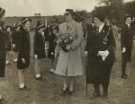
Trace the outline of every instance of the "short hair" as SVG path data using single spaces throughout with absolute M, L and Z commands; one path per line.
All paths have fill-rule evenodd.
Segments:
M 22 19 L 21 21 L 23 26 L 25 23 L 29 21 L 30 22 L 31 22 L 33 21 L 29 18 L 22 18 Z
M 93 17 L 96 17 L 103 22 L 104 22 L 105 18 L 109 18 L 110 17 L 106 14 L 102 13 L 93 12 Z
M 12 30 L 13 29 L 12 26 L 8 26 L 10 25 L 6 26 L 6 29 L 10 28 Z
M 106 17 L 102 16 L 97 15 L 93 17 L 97 17 L 100 21 L 104 22 L 105 18 Z
M 132 16 L 128 14 L 127 13 L 124 17 L 124 21 L 125 20 L 128 18 L 132 18 Z
M 75 14 L 73 9 L 66 9 L 65 12 L 69 12 L 73 17 Z

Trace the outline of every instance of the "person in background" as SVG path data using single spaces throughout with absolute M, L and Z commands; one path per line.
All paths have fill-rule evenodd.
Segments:
M 55 71 L 54 66 L 56 65 L 53 65 L 57 63 L 55 61 L 58 59 L 55 59 L 55 53 L 56 43 L 58 32 L 58 26 L 54 25 L 50 28 L 51 33 L 48 38 L 49 44 L 49 55 L 48 56 L 51 61 L 51 67 L 50 72 L 54 72 Z
M 114 53 L 115 45 L 115 41 L 113 36 L 111 27 L 107 24 L 104 21 L 105 17 L 103 16 L 101 16 L 95 15 L 94 19 L 94 23 L 96 27 L 96 29 L 91 27 L 90 28 L 88 33 L 87 42 L 88 60 L 87 64 L 86 77 L 86 83 L 89 84 L 93 84 L 94 88 L 94 97 L 98 97 L 102 96 L 104 97 L 108 97 L 108 91 L 110 80 L 111 72 L 112 68 L 115 58 L 115 51 Z M 102 86 L 103 90 L 103 94 L 101 95 L 100 85 Z
M 122 55 L 122 69 L 121 78 L 126 79 L 127 79 L 128 75 L 127 72 L 126 68 L 127 70 L 127 65 L 130 61 L 131 62 L 132 51 L 133 45 L 133 38 L 135 34 L 133 26 L 131 25 L 132 21 L 132 20 L 131 16 L 126 16 L 125 18 L 125 22 L 121 30 L 121 41 Z
M 6 34 L 4 28 L 4 20 L 5 10 L 4 9 L 0 7 L 0 87 L 1 86 L 5 83 L 1 83 L 2 82 L 4 77 L 5 77 L 5 73 L 6 59 Z M 2 95 L 2 89 L 0 89 L 1 90 L 0 93 L 0 102 L 1 104 L 4 100 L 4 99 Z
M 56 54 L 56 56 L 59 55 L 58 57 L 58 61 L 56 67 L 56 69 L 54 73 L 58 75 L 63 76 L 64 80 L 63 90 L 62 88 L 62 90 L 64 95 L 67 94 L 73 94 L 75 86 L 75 80 L 78 76 L 82 76 L 84 73 L 83 69 L 84 69 L 82 61 L 81 52 L 81 43 L 83 39 L 83 32 L 82 25 L 74 20 L 74 11 L 71 9 L 66 9 L 64 16 L 65 16 L 65 22 L 59 25 L 59 35 L 58 40 L 61 40 L 63 38 L 61 37 L 71 36 L 70 40 L 74 39 L 73 40 L 70 44 L 71 45 L 66 45 L 65 49 L 64 47 L 59 44 L 61 44 L 60 41 L 58 41 L 57 49 Z
M 10 64 L 11 60 L 10 62 L 10 52 L 12 48 L 12 27 L 11 26 L 7 26 L 6 29 L 7 40 L 6 38 L 7 42 L 6 45 L 7 43 L 6 47 L 7 45 L 7 54 L 6 63 L 7 65 Z
M 47 59 L 49 56 L 49 42 L 52 31 L 51 33 L 51 25 L 48 25 L 44 31 L 45 35 L 45 55 Z
M 14 53 L 13 57 L 14 56 L 13 62 L 17 63 L 15 62 L 17 62 L 17 57 L 18 47 L 19 43 L 18 45 L 19 36 L 19 33 L 22 28 L 22 26 L 19 22 L 18 24 L 14 24 L 13 28 L 12 37 L 12 50 Z
M 18 43 L 18 56 L 17 63 L 18 73 L 19 83 L 19 87 L 20 89 L 24 89 L 26 88 L 24 78 L 24 73 L 29 66 L 30 62 L 30 35 L 29 37 L 30 33 L 31 25 L 31 20 L 27 18 L 23 18 L 25 19 L 22 19 L 22 29 L 19 31 L 18 36 L 19 34 Z
M 40 69 L 40 65 L 39 65 L 43 58 L 45 58 L 45 36 L 44 32 L 45 26 L 43 24 L 39 24 L 41 25 L 37 26 L 34 38 L 34 56 L 35 60 L 34 67 L 35 71 L 36 75 L 35 73 L 35 78 L 38 80 L 42 79 L 41 70 Z

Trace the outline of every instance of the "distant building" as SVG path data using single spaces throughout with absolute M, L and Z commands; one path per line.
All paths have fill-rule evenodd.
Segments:
M 36 25 L 37 21 L 41 20 L 43 22 L 41 23 L 49 24 L 58 23 L 62 23 L 64 21 L 64 17 L 62 15 L 54 16 L 39 16 L 39 14 L 36 14 L 36 16 L 31 16 L 26 18 L 31 18 L 32 20 L 32 25 Z M 6 25 L 10 25 L 20 22 L 22 18 L 25 18 L 23 17 L 6 17 L 5 19 L 5 23 Z M 38 16 L 37 17 L 37 15 L 38 15 Z M 56 20 L 56 18 L 57 18 L 57 19 Z
M 35 13 L 34 16 L 41 16 L 41 13 Z

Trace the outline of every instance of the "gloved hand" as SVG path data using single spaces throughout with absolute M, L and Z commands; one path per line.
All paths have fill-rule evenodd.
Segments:
M 125 53 L 126 52 L 126 48 L 124 46 L 122 49 L 122 53 Z
M 38 55 L 36 53 L 34 56 L 35 59 L 38 59 Z
M 86 57 L 88 55 L 88 51 L 86 51 L 84 53 Z
M 101 56 L 103 61 L 105 61 L 109 54 L 109 51 L 107 50 L 103 51 L 98 51 L 98 56 Z
M 22 57 L 22 62 L 25 63 L 27 61 L 23 58 Z

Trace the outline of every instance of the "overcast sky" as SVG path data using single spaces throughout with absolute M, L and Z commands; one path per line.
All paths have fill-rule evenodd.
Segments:
M 33 13 L 39 13 L 39 12 L 43 15 L 47 15 L 62 14 L 66 8 L 71 8 L 77 10 L 81 10 L 81 9 L 89 11 L 93 10 L 95 6 L 99 4 L 98 1 L 100 0 L 0 0 L 0 6 L 6 9 L 6 16 L 31 16 L 35 14 Z M 132 1 L 130 0 L 124 0 L 127 1 Z

